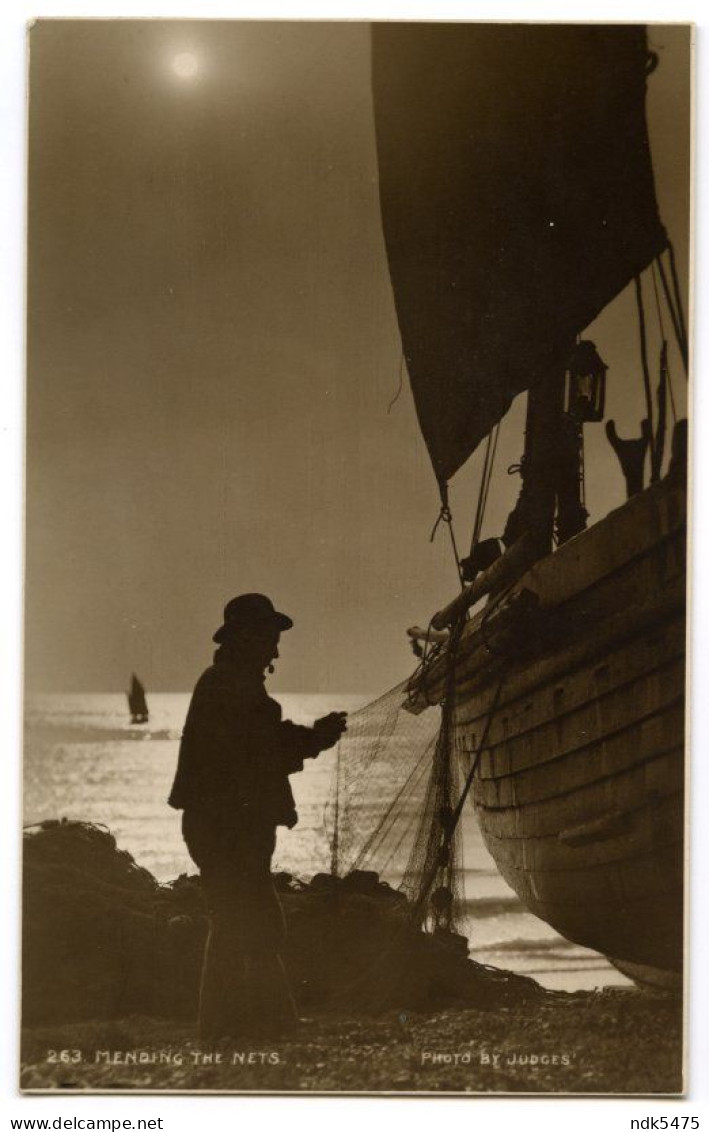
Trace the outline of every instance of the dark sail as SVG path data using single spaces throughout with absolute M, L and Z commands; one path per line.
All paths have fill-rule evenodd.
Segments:
M 420 424 L 440 484 L 444 483 L 465 461 L 518 393 L 563 366 L 574 338 L 667 244 L 657 210 L 645 112 L 646 77 L 652 66 L 644 26 L 597 25 L 393 24 L 373 27 L 373 84 L 383 225 L 399 323 Z
M 132 676 L 130 690 L 128 693 L 128 703 L 133 723 L 143 722 L 147 722 L 149 717 L 148 708 L 144 687 L 134 673 Z

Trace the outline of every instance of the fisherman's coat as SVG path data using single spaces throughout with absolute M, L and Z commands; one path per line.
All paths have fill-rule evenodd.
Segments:
M 313 730 L 282 720 L 281 706 L 266 693 L 263 675 L 236 660 L 219 658 L 203 673 L 194 690 L 181 743 L 177 770 L 169 801 L 173 808 L 198 812 L 221 825 L 227 824 L 235 832 L 264 833 L 280 825 L 292 827 L 298 819 L 288 776 L 303 769 L 303 759 L 316 755 L 321 748 Z

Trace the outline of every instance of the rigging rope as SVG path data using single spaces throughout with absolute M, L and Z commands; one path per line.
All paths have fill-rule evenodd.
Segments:
M 390 414 L 391 410 L 401 395 L 403 388 L 404 358 L 403 350 L 401 353 L 399 371 L 398 387 L 394 396 L 391 400 L 387 408 L 387 414 Z
M 455 833 L 473 782 L 480 758 L 486 746 L 490 727 L 496 712 L 504 681 L 502 677 L 497 685 L 492 704 L 487 714 L 482 736 L 474 755 L 460 796 L 446 823 L 440 848 L 435 861 L 421 883 L 413 914 L 414 918 L 420 922 L 434 883 L 442 866 L 449 863 L 448 856 Z M 445 729 L 442 724 L 441 735 L 450 749 L 450 742 L 447 735 L 443 738 Z
M 433 543 L 438 528 L 442 521 L 448 527 L 451 544 L 461 589 L 465 589 L 465 584 L 453 523 L 453 519 L 448 500 L 448 489 L 447 484 L 439 485 L 441 500 L 441 507 L 437 518 L 432 530 L 429 541 Z
M 685 362 L 685 369 L 687 369 L 688 355 L 688 339 L 680 288 L 673 243 L 670 240 L 668 245 L 669 249 L 670 267 L 672 276 L 675 298 L 678 323 L 680 328 L 684 345 L 683 355 Z
M 427 627 L 420 663 L 410 681 L 411 686 L 419 687 L 428 705 L 431 706 L 436 702 L 428 696 L 427 674 L 431 665 L 443 648 L 443 644 L 437 642 L 431 643 L 430 636 L 432 628 L 432 618 Z
M 485 485 L 488 473 L 493 435 L 493 429 L 488 434 L 486 447 L 482 471 L 472 537 L 472 545 L 475 546 L 479 540 L 480 532 L 482 527 L 484 503 L 485 499 Z
M 657 315 L 662 339 L 665 346 L 667 345 L 667 341 L 657 283 L 657 272 L 655 260 L 651 266 L 651 272 Z M 669 391 L 673 423 L 676 423 L 677 419 L 669 356 L 667 356 L 666 363 L 666 372 Z
M 673 253 L 671 251 L 671 260 L 673 280 L 675 287 L 675 297 L 680 306 L 676 311 L 661 256 L 655 257 L 661 281 L 677 342 L 683 362 L 686 375 L 688 371 L 688 348 L 687 341 L 684 331 L 684 321 L 682 311 Z
M 486 511 L 501 423 L 499 422 L 488 434 L 487 443 L 482 472 L 473 530 L 472 543 L 473 547 L 479 542 Z
M 641 363 L 642 367 L 647 417 L 649 425 L 652 466 L 654 466 L 654 456 L 656 443 L 653 420 L 653 405 L 647 349 L 646 328 L 641 276 L 636 274 L 635 279 L 636 300 L 638 315 Z

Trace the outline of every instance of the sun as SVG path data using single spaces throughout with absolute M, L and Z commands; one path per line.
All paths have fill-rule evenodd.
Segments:
M 190 52 L 182 52 L 173 56 L 172 63 L 172 71 L 181 79 L 190 79 L 195 77 L 199 69 L 199 62 L 196 56 Z

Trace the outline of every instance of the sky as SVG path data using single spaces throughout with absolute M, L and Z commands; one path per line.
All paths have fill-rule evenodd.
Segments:
M 26 677 L 29 690 L 121 691 L 135 669 L 150 690 L 187 690 L 209 660 L 223 604 L 239 591 L 265 591 L 296 623 L 283 639 L 274 690 L 378 693 L 405 676 L 413 665 L 404 630 L 452 598 L 458 585 L 445 531 L 428 541 L 438 511 L 437 490 L 406 383 L 381 230 L 369 71 L 369 30 L 365 23 L 38 21 L 30 34 L 26 608 Z M 649 34 L 661 64 L 650 80 L 648 114 L 660 209 L 686 277 L 689 221 L 689 31 L 656 25 Z M 644 412 L 632 296 L 625 292 L 588 331 L 610 368 L 607 410 L 623 436 L 635 433 Z M 504 422 L 485 534 L 499 534 L 520 484 L 504 470 L 521 456 L 524 406 L 520 398 Z M 587 428 L 588 505 L 594 520 L 624 500 L 623 477 L 598 425 Z M 454 479 L 451 499 L 460 545 L 467 550 L 476 498 L 479 455 Z M 672 368 L 675 394 L 682 412 L 684 379 L 675 353 Z

